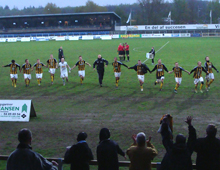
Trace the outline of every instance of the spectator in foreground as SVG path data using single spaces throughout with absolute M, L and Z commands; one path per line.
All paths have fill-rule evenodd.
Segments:
M 185 121 L 188 125 L 189 132 L 189 136 L 186 144 L 186 137 L 179 133 L 176 137 L 176 143 L 174 143 L 171 139 L 172 135 L 170 134 L 172 133 L 169 129 L 169 125 L 166 120 L 163 121 L 161 130 L 162 140 L 163 144 L 166 149 L 166 153 L 161 163 L 161 165 L 160 170 L 193 170 L 192 165 L 191 156 L 193 152 L 193 148 L 196 140 L 196 132 L 194 128 L 191 123 L 192 119 L 192 117 L 187 117 L 187 120 Z M 166 119 L 166 117 L 163 118 Z
M 133 135 L 132 138 L 134 141 L 134 142 L 131 147 L 127 150 L 127 154 L 129 157 L 131 162 L 129 170 L 151 170 L 151 162 L 158 153 L 154 146 L 150 143 L 151 139 L 151 136 L 146 142 L 146 137 L 144 133 L 142 132 L 141 132 L 136 135 Z M 145 145 L 147 142 L 147 148 Z
M 126 159 L 125 154 L 116 142 L 112 140 L 110 140 L 110 131 L 106 128 L 102 128 L 100 132 L 99 137 L 100 141 L 98 146 L 97 147 L 97 156 L 98 166 L 98 170 L 119 170 L 118 157 L 118 153 Z
M 213 125 L 209 124 L 206 130 L 206 132 L 207 136 L 203 138 L 198 138 L 195 146 L 194 151 L 197 152 L 196 166 L 197 170 L 219 170 L 220 168 L 220 140 L 216 138 L 217 130 L 217 128 Z
M 55 166 L 58 166 L 57 162 L 53 161 L 52 162 L 52 163 L 47 160 L 41 155 L 40 154 L 33 151 L 32 152 L 32 147 L 30 146 L 32 141 L 32 134 L 30 130 L 26 129 L 21 129 L 19 133 L 18 134 L 19 145 L 18 145 L 16 150 L 11 153 L 7 161 L 7 170 L 57 170 L 57 167 Z
M 70 163 L 71 165 L 71 170 L 89 170 L 89 161 L 92 160 L 93 160 L 93 155 L 91 150 L 88 145 L 86 141 L 87 135 L 85 132 L 80 132 L 77 137 L 78 144 L 72 145 L 72 147 L 67 147 L 67 150 L 64 157 L 64 162 L 66 163 Z

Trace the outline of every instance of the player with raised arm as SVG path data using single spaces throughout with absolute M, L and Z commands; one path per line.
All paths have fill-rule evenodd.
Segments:
M 25 59 L 25 62 L 22 66 L 20 70 L 20 73 L 23 68 L 23 72 L 26 86 L 27 88 L 29 86 L 31 78 L 31 64 L 30 64 L 28 59 Z
M 203 72 L 208 73 L 208 71 L 206 71 L 204 67 L 201 66 L 201 61 L 198 61 L 198 66 L 197 66 L 192 70 L 191 71 L 189 74 L 192 74 L 190 73 L 194 72 L 193 78 L 194 78 L 195 89 L 195 93 L 197 93 L 197 87 L 199 82 L 201 82 L 200 88 L 200 92 L 203 93 L 202 89 L 204 82 L 202 75 L 202 71 L 205 71 Z
M 148 73 L 146 72 L 149 71 L 151 73 L 150 69 L 144 64 L 141 63 L 141 60 L 138 60 L 138 64 L 137 64 L 132 67 L 128 67 L 128 69 L 134 69 L 137 73 L 138 79 L 140 84 L 141 90 L 142 92 L 143 90 L 144 76 L 144 74 Z
M 121 65 L 122 65 L 128 68 L 128 66 L 119 61 L 117 61 L 117 57 L 115 57 L 114 60 L 113 64 L 112 62 L 113 67 L 116 80 L 116 88 L 118 88 L 118 85 L 121 74 Z
M 36 67 L 36 71 L 35 69 L 36 75 L 36 77 L 38 84 L 39 87 L 41 84 L 42 79 L 43 75 L 43 71 L 42 67 L 45 66 L 41 61 L 40 63 L 40 59 L 37 59 L 37 62 L 33 65 L 32 70 L 33 72 L 33 68 Z
M 219 72 L 214 66 L 212 63 L 212 62 L 209 61 L 209 57 L 207 55 L 205 58 L 206 62 L 205 62 L 204 66 L 206 70 L 207 72 L 208 70 L 208 74 L 206 76 L 206 90 L 207 92 L 209 88 L 210 90 L 210 86 L 214 80 L 214 74 L 212 68 L 214 68 L 218 74 Z
M 18 67 L 20 71 L 20 65 L 16 63 L 15 64 L 15 60 L 12 60 L 10 64 L 1 66 L 4 67 L 10 67 L 10 77 L 12 81 L 12 86 L 16 88 L 16 84 L 18 77 L 17 71 L 17 67 Z
M 54 57 L 53 59 L 53 54 L 51 54 L 50 57 L 51 58 L 47 60 L 47 68 L 49 65 L 49 71 L 51 75 L 51 84 L 53 84 L 54 80 L 54 76 L 56 69 L 58 65 L 57 61 Z
M 177 90 L 180 85 L 182 81 L 182 71 L 184 71 L 188 73 L 189 74 L 191 73 L 189 72 L 188 71 L 183 69 L 183 68 L 178 65 L 178 62 L 176 62 L 175 65 L 175 67 L 173 67 L 172 71 L 169 71 L 169 74 L 173 73 L 174 71 L 174 73 L 176 84 L 174 91 L 174 93 L 177 93 Z
M 59 64 L 57 68 L 61 67 L 60 68 L 60 77 L 62 78 L 63 82 L 63 86 L 65 86 L 65 77 L 67 82 L 68 82 L 68 72 L 67 67 L 68 67 L 70 71 L 70 68 L 66 61 L 64 61 L 64 58 L 61 58 L 61 62 Z
M 156 70 L 156 79 L 157 79 L 154 84 L 155 84 L 155 85 L 160 83 L 161 81 L 160 90 L 161 92 L 162 90 L 162 89 L 165 77 L 164 76 L 164 70 L 167 72 L 169 72 L 165 65 L 163 63 L 162 65 L 161 59 L 158 59 L 158 64 L 156 64 L 154 68 L 151 72 L 151 73 Z
M 77 62 L 70 70 L 70 71 L 77 66 L 78 66 L 78 74 L 80 78 L 80 82 L 82 86 L 83 82 L 83 81 L 85 77 L 85 64 L 89 65 L 91 68 L 91 65 L 89 63 L 82 59 L 82 56 L 79 56 L 79 61 L 77 61 Z
M 96 62 L 93 63 L 93 70 L 95 70 L 95 66 L 96 67 L 99 79 L 100 88 L 101 86 L 102 88 L 102 83 L 104 76 L 104 67 L 107 67 L 108 63 L 108 61 L 101 57 L 100 53 L 98 56 L 98 59 L 94 61 Z

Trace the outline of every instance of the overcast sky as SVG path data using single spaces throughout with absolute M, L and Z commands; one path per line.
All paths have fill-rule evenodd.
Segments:
M 56 5 L 60 7 L 73 6 L 71 7 L 77 6 L 81 6 L 86 4 L 87 0 L 52 0 L 54 1 L 46 0 L 0 0 L 0 6 L 4 6 L 7 5 L 11 8 L 10 9 L 14 7 L 14 6 L 20 9 L 23 9 L 24 7 L 35 6 L 35 7 L 42 6 L 44 7 L 48 2 L 52 2 L 56 4 Z M 125 4 L 132 4 L 138 1 L 136 0 L 128 0 L 124 1 L 114 0 L 107 1 L 109 0 L 94 0 L 92 1 L 101 6 L 108 5 L 117 5 L 122 3 Z

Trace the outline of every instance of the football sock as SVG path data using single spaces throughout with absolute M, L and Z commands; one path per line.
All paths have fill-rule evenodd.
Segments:
M 14 78 L 12 81 L 12 87 L 14 84 Z
M 40 84 L 40 79 L 37 79 L 38 85 Z
M 127 56 L 127 60 L 129 61 L 129 56 Z
M 80 78 L 80 82 L 82 85 L 83 80 L 84 79 Z
M 161 82 L 160 88 L 161 90 L 163 86 L 163 82 Z
M 65 83 L 65 79 L 61 79 L 63 80 L 63 83 Z
M 208 88 L 209 82 L 210 81 L 206 81 L 206 88 Z
M 14 79 L 14 83 L 16 86 L 17 79 Z
M 25 83 L 27 86 L 27 79 L 25 79 Z
M 195 90 L 197 90 L 197 88 L 198 84 L 195 85 Z
M 213 79 L 209 82 L 208 86 L 210 86 L 214 80 Z
M 143 89 L 143 85 L 140 85 L 141 89 Z
M 125 56 L 123 58 L 125 61 Z
M 180 85 L 176 84 L 175 90 L 177 90 L 179 86 Z
M 51 75 L 51 82 L 53 82 L 53 75 Z
M 30 84 L 30 80 L 28 78 L 27 80 L 27 84 L 29 85 Z
M 200 85 L 200 90 L 202 90 L 203 84 Z

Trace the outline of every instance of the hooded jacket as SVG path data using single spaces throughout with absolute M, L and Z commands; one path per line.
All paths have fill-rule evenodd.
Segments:
M 17 147 L 17 149 L 11 153 L 7 161 L 7 170 L 57 170 L 57 167 L 53 166 L 53 164 L 47 160 L 41 155 L 31 150 L 33 149 L 29 146 L 30 145 L 20 143 Z
M 192 166 L 191 156 L 193 152 L 193 149 L 195 145 L 196 139 L 196 132 L 193 126 L 190 126 L 188 127 L 189 131 L 189 137 L 187 143 L 174 143 L 172 142 L 170 133 L 167 129 L 163 129 L 161 133 L 163 141 L 163 144 L 167 151 L 161 163 L 161 165 L 160 170 L 191 170 L 193 169 Z
M 125 156 L 125 154 L 122 150 L 117 143 L 109 139 L 110 137 L 110 133 L 108 129 L 106 128 L 102 128 L 99 135 L 100 142 L 98 146 L 97 147 L 97 156 L 98 166 L 98 170 L 119 170 L 118 159 L 118 154 L 122 155 L 120 156 Z

